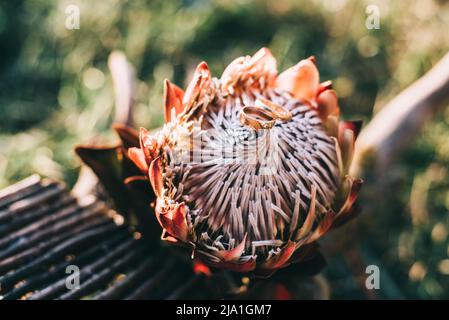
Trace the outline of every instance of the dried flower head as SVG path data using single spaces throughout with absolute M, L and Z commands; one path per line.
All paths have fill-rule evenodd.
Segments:
M 128 149 L 128 155 L 144 174 L 148 175 L 157 198 L 155 208 L 158 220 L 163 229 L 162 239 L 191 246 L 194 255 L 209 265 L 241 272 L 252 272 L 266 275 L 301 258 L 301 253 L 334 226 L 341 224 L 348 218 L 362 181 L 347 176 L 356 137 L 360 127 L 360 122 L 339 122 L 339 110 L 336 93 L 331 88 L 331 82 L 320 83 L 314 57 L 302 61 L 278 75 L 275 60 L 267 48 L 263 48 L 254 55 L 236 59 L 226 68 L 220 79 L 213 78 L 205 61 L 199 64 L 190 83 L 185 91 L 166 80 L 165 85 L 165 125 L 159 132 L 152 134 L 142 128 L 140 132 L 140 147 Z

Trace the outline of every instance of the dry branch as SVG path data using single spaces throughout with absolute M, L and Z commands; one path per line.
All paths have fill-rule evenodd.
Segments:
M 135 73 L 134 68 L 130 62 L 127 59 L 124 53 L 119 51 L 115 51 L 110 54 L 108 61 L 108 66 L 111 72 L 114 89 L 115 99 L 115 114 L 114 123 L 123 124 L 131 127 L 133 123 L 133 110 L 135 90 Z M 98 182 L 98 179 L 92 170 L 86 166 L 82 166 L 78 179 L 72 191 L 73 194 L 77 197 L 81 197 L 90 194 L 95 193 Z
M 441 107 L 446 105 L 449 101 L 449 52 L 424 76 L 418 80 L 396 97 L 382 109 L 362 131 L 356 143 L 356 152 L 351 170 L 352 174 L 359 175 L 365 170 L 367 165 L 373 163 L 374 169 L 377 173 L 383 172 L 392 162 L 397 154 L 407 146 L 410 141 L 414 138 L 421 128 L 432 115 Z

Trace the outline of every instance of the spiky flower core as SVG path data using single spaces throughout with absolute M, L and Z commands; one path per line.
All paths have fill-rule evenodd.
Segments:
M 200 63 L 186 92 L 167 82 L 165 90 L 166 123 L 163 129 L 153 136 L 143 129 L 141 133 L 141 148 L 129 149 L 129 155 L 143 172 L 147 172 L 157 197 L 156 214 L 164 229 L 163 238 L 175 242 L 181 242 L 192 246 L 194 252 L 210 265 L 245 272 L 256 270 L 256 262 L 260 262 L 257 269 L 268 273 L 290 262 L 296 249 L 312 243 L 329 230 L 332 224 L 348 215 L 361 182 L 349 179 L 349 188 L 342 187 L 352 153 L 358 125 L 347 122 L 338 125 L 339 110 L 335 93 L 328 82 L 319 84 L 319 76 L 314 59 L 304 60 L 278 76 L 275 61 L 267 49 L 262 49 L 252 57 L 241 57 L 230 64 L 220 79 L 212 77 L 205 63 Z M 341 209 L 334 212 L 336 193 L 342 189 L 346 190 L 347 198 Z
M 298 240 L 298 227 L 304 223 L 312 199 L 316 208 L 318 219 L 330 209 L 340 179 L 334 142 L 327 135 L 315 110 L 293 98 L 288 93 L 272 89 L 257 89 L 237 94 L 223 96 L 220 82 L 216 78 L 212 89 L 213 99 L 207 98 L 208 103 L 201 119 L 179 123 L 170 128 L 168 138 L 170 147 L 165 150 L 167 168 L 164 183 L 167 197 L 178 202 L 185 202 L 188 208 L 187 217 L 193 224 L 199 251 L 203 245 L 213 250 L 229 249 L 242 242 L 246 235 L 245 254 L 266 256 L 291 239 Z M 243 106 L 255 105 L 259 98 L 265 98 L 290 111 L 293 117 L 288 121 L 279 121 L 270 129 L 257 131 L 242 124 L 239 119 Z M 185 150 L 191 150 L 195 155 L 185 154 Z

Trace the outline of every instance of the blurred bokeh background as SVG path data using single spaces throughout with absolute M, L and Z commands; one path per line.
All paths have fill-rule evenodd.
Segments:
M 108 55 L 114 50 L 123 50 L 136 69 L 138 81 L 135 125 L 156 128 L 163 123 L 162 93 L 164 78 L 183 86 L 198 62 L 206 59 L 214 75 L 219 76 L 225 66 L 237 56 L 255 53 L 262 46 L 268 46 L 277 59 L 279 70 L 283 70 L 305 57 L 315 54 L 323 81 L 331 78 L 339 95 L 344 117 L 361 118 L 366 121 L 389 100 L 431 68 L 449 50 L 449 2 L 441 0 L 398 1 L 378 0 L 363 1 L 351 0 L 315 1 L 275 0 L 254 1 L 164 0 L 52 1 L 48 0 L 0 1 L 0 188 L 34 173 L 66 181 L 70 186 L 75 182 L 81 163 L 72 151 L 75 144 L 98 137 L 107 142 L 115 138 L 110 128 L 113 115 L 114 99 L 111 79 L 107 66 Z M 375 213 L 366 218 L 364 236 L 358 239 L 363 258 L 382 267 L 381 289 L 376 295 L 382 298 L 449 298 L 449 107 L 429 124 L 387 175 L 386 184 L 393 190 L 383 194 Z M 330 280 L 333 298 L 367 298 L 351 275 L 353 267 L 341 255 L 331 256 L 324 275 Z M 72 3 L 80 8 L 80 30 L 68 30 L 65 25 L 66 9 Z M 366 8 L 371 3 L 380 9 L 380 29 L 368 30 L 365 26 Z

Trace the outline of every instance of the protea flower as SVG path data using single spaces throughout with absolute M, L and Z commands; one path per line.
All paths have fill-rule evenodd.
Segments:
M 140 132 L 140 147 L 128 148 L 128 155 L 143 173 L 148 176 L 156 196 L 155 207 L 156 216 L 162 228 L 162 239 L 190 247 L 192 255 L 210 266 L 241 272 L 267 275 L 304 257 L 304 253 L 324 234 L 349 218 L 362 182 L 347 175 L 360 122 L 339 122 L 339 110 L 336 92 L 332 90 L 330 81 L 320 83 L 319 74 L 313 56 L 277 75 L 276 61 L 268 49 L 263 48 L 254 55 L 237 58 L 225 70 L 220 78 L 213 78 L 205 61 L 199 64 L 190 83 L 185 91 L 165 80 L 165 125 L 159 132 L 151 134 L 142 128 Z

